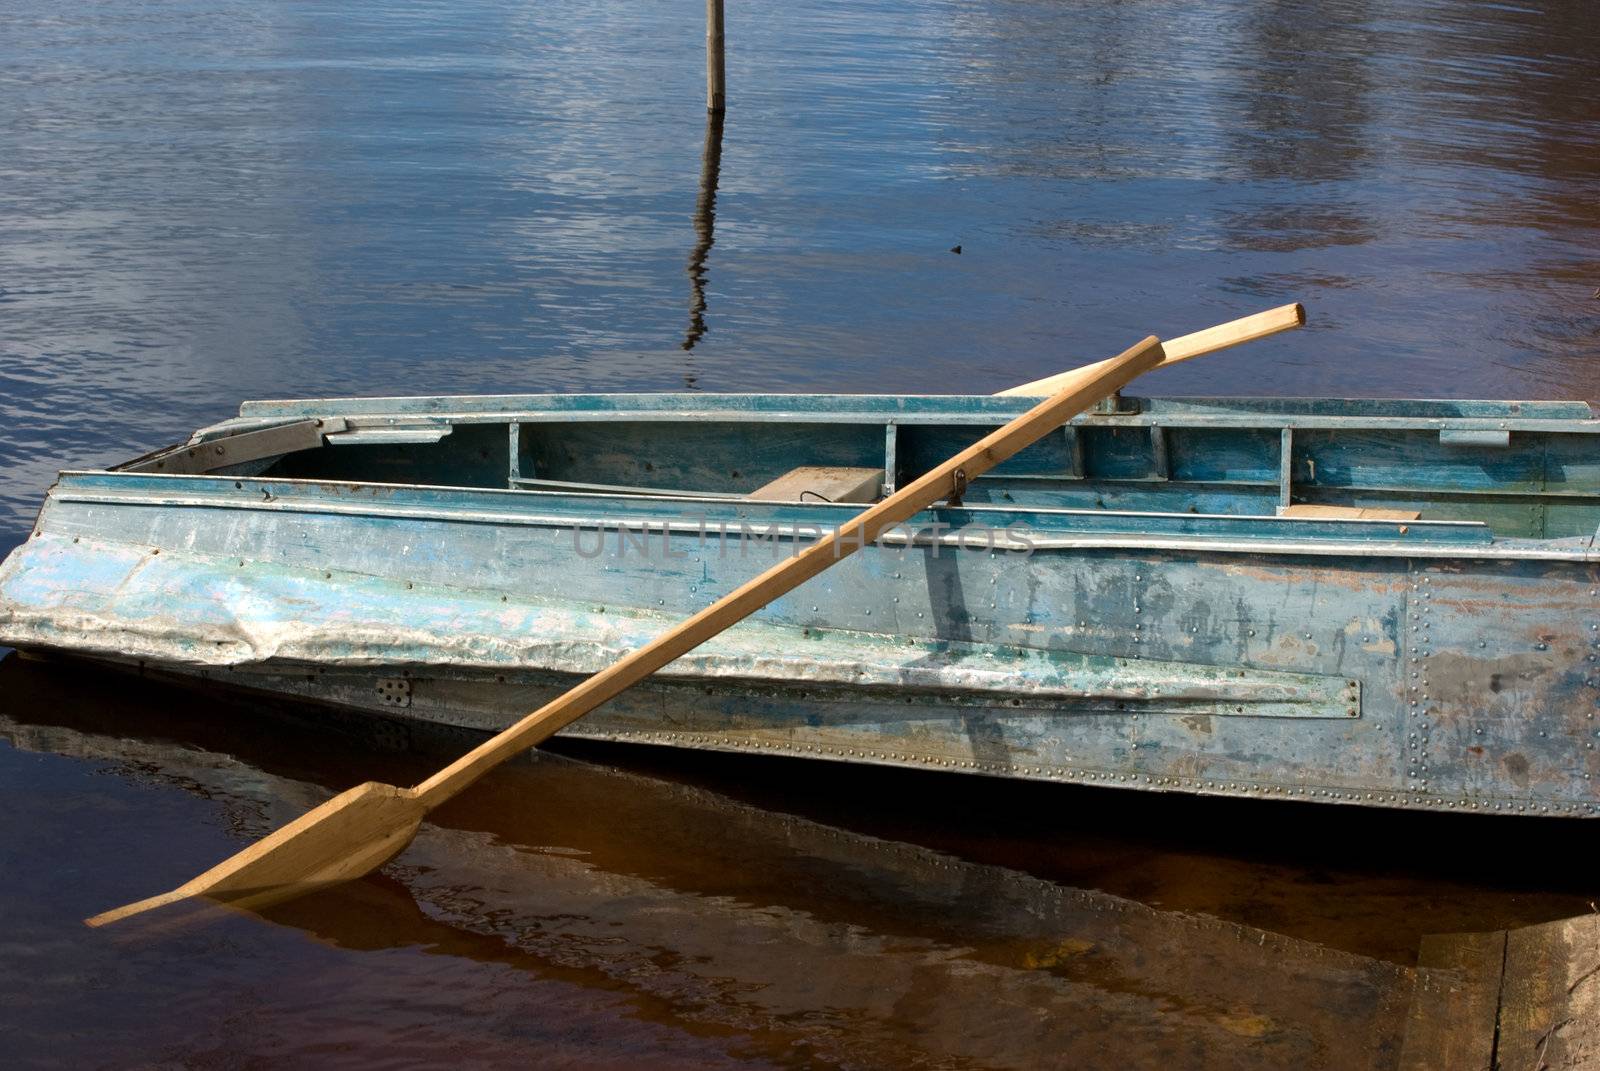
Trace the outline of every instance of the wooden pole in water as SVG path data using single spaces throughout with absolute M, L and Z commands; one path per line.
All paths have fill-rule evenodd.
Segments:
M 724 0 L 707 0 L 707 108 L 710 113 L 721 115 L 725 110 L 724 13 Z

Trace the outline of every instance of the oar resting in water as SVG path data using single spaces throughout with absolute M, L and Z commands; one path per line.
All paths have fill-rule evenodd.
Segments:
M 425 815 L 478 780 L 497 765 L 539 743 L 628 688 L 878 538 L 884 531 L 947 498 L 958 488 L 1022 450 L 1165 359 L 1161 343 L 1152 336 L 1114 358 L 1069 375 L 1071 381 L 1037 406 L 868 509 L 796 556 L 778 564 L 516 723 L 411 789 L 368 781 L 335 797 L 174 890 L 94 916 L 87 923 L 96 927 L 193 896 L 245 907 L 265 906 L 360 877 L 384 864 L 408 845 Z

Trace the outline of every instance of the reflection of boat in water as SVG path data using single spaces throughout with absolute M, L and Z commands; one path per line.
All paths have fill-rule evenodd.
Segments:
M 1584 403 L 1119 399 L 960 489 L 962 501 L 828 571 L 570 728 L 573 736 L 1171 791 L 1489 813 L 1600 814 L 1596 788 L 1593 560 L 1600 491 L 1591 443 L 1600 426 Z M 848 469 L 865 494 L 912 479 L 1030 405 L 1028 398 L 686 394 L 363 399 L 247 403 L 238 418 L 198 432 L 190 443 L 107 472 L 63 473 L 30 539 L 0 567 L 0 640 L 413 720 L 495 729 L 742 583 L 781 554 L 860 508 L 806 491 L 819 469 Z
M 268 917 L 346 949 L 405 949 L 563 982 L 673 1030 L 743 1038 L 781 1063 L 798 1053 L 843 1066 L 1273 1067 L 1439 1069 L 1517 1065 L 1542 1052 L 1549 1067 L 1580 1067 L 1600 1042 L 1600 914 L 1505 930 L 1424 937 L 1418 968 L 1222 919 L 1052 882 L 1019 870 L 744 802 L 701 786 L 544 754 L 505 769 L 450 805 L 386 873 L 270 910 Z M 79 759 L 185 802 L 205 800 L 235 837 L 251 838 L 314 805 L 360 772 L 403 782 L 429 761 L 373 739 L 371 719 L 351 719 L 344 740 L 321 718 L 308 735 L 270 713 L 261 722 L 227 706 L 188 704 L 169 688 L 108 689 L 117 680 L 69 673 L 0 658 L 0 743 Z M 1507 916 L 1537 919 L 1574 906 L 1501 892 L 1479 926 Z M 1318 903 L 1349 896 L 1349 878 L 1289 872 Z M 881 776 L 863 774 L 860 789 L 834 784 L 822 800 L 862 793 L 846 810 L 855 820 L 873 806 Z M 171 934 L 193 919 L 153 915 L 141 924 Z M 1275 867 L 1267 863 L 1242 874 L 1255 889 Z M 1418 890 L 1459 900 L 1465 891 L 1433 883 Z M 729 785 L 746 791 L 742 765 L 726 764 Z M 433 988 L 440 972 L 418 966 L 415 984 Z M 781 776 L 762 779 L 777 799 L 789 798 Z M 1404 901 L 1386 884 L 1381 895 L 1396 911 Z M 1521 847 L 1542 854 L 1549 846 L 1532 836 Z M 1148 865 L 1153 846 L 1128 845 Z
M 677 1015 L 711 1028 L 776 1032 L 823 1061 L 868 1066 L 1362 1067 L 1378 1065 L 1398 1047 L 1412 980 L 1407 968 L 1220 920 L 1155 909 L 1120 897 L 1062 886 L 1021 873 L 744 804 L 704 789 L 546 754 L 496 776 L 450 806 L 381 879 L 274 909 L 269 916 L 354 948 L 428 944 L 452 955 L 513 958 L 525 967 L 671 1004 Z M 61 721 L 72 705 L 38 687 L 40 715 L 0 717 L 0 736 L 17 747 L 77 756 L 169 790 L 207 795 L 246 836 L 326 796 L 323 786 L 218 750 L 226 731 L 209 745 L 145 739 L 112 710 L 93 728 Z M 0 668 L 13 686 L 40 672 L 13 662 Z M 374 900 L 395 899 L 398 910 L 368 911 Z

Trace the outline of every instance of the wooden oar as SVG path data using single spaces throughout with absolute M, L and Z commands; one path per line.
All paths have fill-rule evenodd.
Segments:
M 85 921 L 96 927 L 182 899 L 199 896 L 243 906 L 263 906 L 359 877 L 394 857 L 409 843 L 424 816 L 507 759 L 539 743 L 644 678 L 876 539 L 887 529 L 942 500 L 1163 360 L 1163 348 L 1154 336 L 1100 364 L 1079 385 L 1056 394 L 861 514 L 797 555 L 778 564 L 497 735 L 410 790 L 371 781 L 340 794 L 191 881 L 167 893 L 106 912 Z
M 1166 356 L 1159 368 L 1182 361 L 1302 326 L 1305 322 L 1305 312 L 1300 304 L 1296 303 L 1268 310 L 1163 342 Z M 1107 362 L 1098 362 L 996 392 L 998 396 L 1039 396 L 1052 395 L 1082 382 Z

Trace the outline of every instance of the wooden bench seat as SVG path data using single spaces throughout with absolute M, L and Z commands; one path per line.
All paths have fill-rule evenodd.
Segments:
M 1278 507 L 1277 516 L 1307 519 L 1352 519 L 1410 521 L 1420 519 L 1420 512 L 1411 510 L 1378 508 L 1363 508 L 1316 504 L 1296 504 Z
M 884 478 L 884 469 L 834 466 L 799 466 L 750 493 L 747 497 L 754 500 L 795 502 L 805 500 L 853 503 L 871 503 L 879 499 Z

